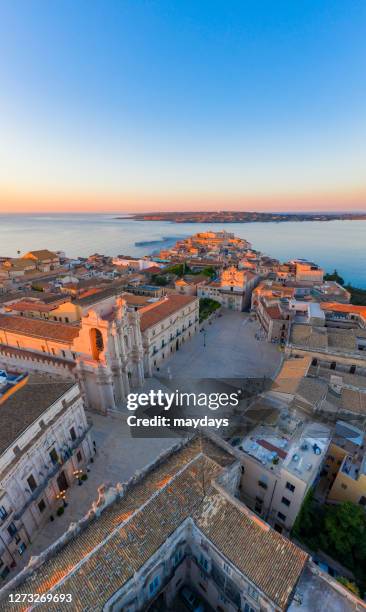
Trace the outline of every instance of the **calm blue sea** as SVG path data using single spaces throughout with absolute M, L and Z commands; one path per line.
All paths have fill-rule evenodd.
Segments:
M 148 254 L 160 247 L 172 244 L 177 239 L 201 231 L 210 229 L 216 231 L 223 228 L 249 240 L 255 248 L 282 260 L 298 257 L 311 259 L 329 271 L 336 268 L 346 280 L 357 286 L 366 288 L 366 221 L 299 222 L 277 223 L 227 224 L 222 226 L 218 224 L 177 224 L 166 222 L 150 222 L 127 220 L 117 220 L 115 215 L 106 214 L 94 215 L 75 214 L 71 215 L 0 215 L 0 256 L 16 256 L 18 249 L 22 253 L 32 249 L 47 248 L 53 250 L 63 250 L 70 256 L 86 256 L 93 252 L 99 252 L 110 255 L 122 254 L 141 255 Z M 142 242 L 151 242 L 145 245 L 135 245 Z

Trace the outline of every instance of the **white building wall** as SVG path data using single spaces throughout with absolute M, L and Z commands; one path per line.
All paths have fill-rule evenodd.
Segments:
M 78 386 L 76 384 L 51 406 L 10 445 L 0 458 L 0 489 L 3 493 L 0 497 L 0 507 L 5 507 L 7 514 L 6 520 L 0 520 L 0 550 L 5 547 L 4 556 L 0 551 L 0 556 L 5 565 L 9 563 L 11 557 L 15 563 L 21 558 L 19 548 L 23 542 L 27 546 L 34 534 L 50 516 L 63 503 L 55 497 L 61 491 L 57 481 L 63 471 L 69 488 L 76 482 L 74 470 L 85 469 L 93 453 L 88 424 Z M 60 462 L 53 463 L 49 453 L 54 449 L 57 453 Z M 32 475 L 37 488 L 32 492 L 27 480 Z M 13 524 L 17 532 L 11 535 L 8 529 Z M 38 505 L 42 499 L 46 507 L 41 511 Z M 70 429 L 74 429 L 76 439 L 72 440 Z

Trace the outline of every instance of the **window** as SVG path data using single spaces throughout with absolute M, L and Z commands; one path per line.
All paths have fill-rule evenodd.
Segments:
M 17 529 L 14 523 L 12 522 L 11 522 L 8 527 L 7 529 L 10 536 L 12 537 L 17 533 Z
M 295 487 L 292 483 L 288 482 L 286 484 L 286 489 L 290 490 L 289 491 L 293 492 L 295 491 Z
M 72 441 L 75 441 L 76 439 L 76 435 L 75 428 L 73 427 L 71 427 L 70 432 L 70 436 Z
M 365 496 L 361 496 L 361 498 L 360 498 L 358 503 L 363 506 L 366 506 L 366 498 Z
M 65 317 L 65 322 L 68 323 L 69 323 L 69 318 L 67 317 Z
M 209 563 L 207 558 L 202 554 L 201 554 L 200 558 L 199 563 L 204 570 L 207 571 L 208 571 Z
M 30 475 L 27 480 L 28 485 L 30 489 L 32 492 L 37 488 L 37 484 L 35 479 L 33 475 Z
M 43 499 L 42 498 L 38 504 L 38 508 L 41 513 L 45 510 L 46 506 L 46 505 Z
M 277 515 L 280 520 L 284 522 L 285 522 L 287 517 L 283 513 L 279 512 L 278 511 Z
M 57 452 L 55 448 L 53 448 L 49 453 L 49 455 L 53 464 L 56 464 L 58 462 L 59 458 Z
M 347 485 L 343 483 L 341 484 L 341 488 L 346 489 L 347 489 Z
M 100 330 L 96 328 L 92 328 L 89 333 L 90 333 L 90 340 L 91 346 L 92 356 L 94 360 L 99 361 L 100 355 L 104 349 L 104 345 L 103 336 Z
M 255 612 L 255 610 L 251 607 L 249 603 L 246 602 L 244 606 L 244 612 Z
M 255 512 L 259 513 L 260 514 L 262 513 L 263 505 L 263 500 L 259 499 L 261 498 L 256 497 L 255 504 Z
M 8 514 L 8 513 L 4 506 L 0 506 L 0 519 L 5 520 L 7 518 Z
M 182 559 L 183 557 L 183 551 L 180 547 L 175 553 L 173 557 L 173 566 L 176 567 Z
M 290 502 L 291 504 L 290 499 L 289 501 L 286 497 L 282 497 L 281 502 L 282 503 L 287 506 L 290 506 Z
M 260 480 L 258 482 L 258 486 L 266 490 L 268 487 L 267 483 L 264 482 Z
M 5 579 L 8 575 L 10 572 L 10 570 L 8 566 L 5 566 L 5 567 L 2 571 L 0 575 L 2 579 Z
M 257 590 L 253 587 L 249 585 L 248 588 L 248 594 L 253 600 L 258 601 L 259 595 Z
M 223 568 L 226 573 L 230 576 L 231 574 L 231 569 L 228 564 L 224 562 L 223 564 Z
M 156 593 L 159 587 L 160 582 L 160 578 L 161 577 L 157 576 L 150 582 L 149 587 L 149 595 L 152 596 Z
M 25 543 L 22 542 L 18 548 L 18 551 L 20 555 L 22 555 L 26 549 L 26 547 Z
M 78 452 L 76 456 L 79 463 L 82 461 L 82 455 L 81 451 L 78 451 Z

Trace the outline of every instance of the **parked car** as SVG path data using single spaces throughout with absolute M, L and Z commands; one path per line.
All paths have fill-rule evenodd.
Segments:
M 199 598 L 189 587 L 186 586 L 182 588 L 180 595 L 182 599 L 189 609 L 193 612 L 204 612 L 205 608 L 202 602 Z

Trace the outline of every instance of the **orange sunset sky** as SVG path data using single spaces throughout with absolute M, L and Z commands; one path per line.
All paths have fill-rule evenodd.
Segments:
M 366 210 L 366 3 L 352 2 L 266 2 L 201 3 L 189 0 L 183 3 L 118 1 L 81 3 L 43 3 L 41 12 L 35 0 L 14 0 L 0 6 L 0 212 L 115 212 L 216 209 L 273 211 Z

